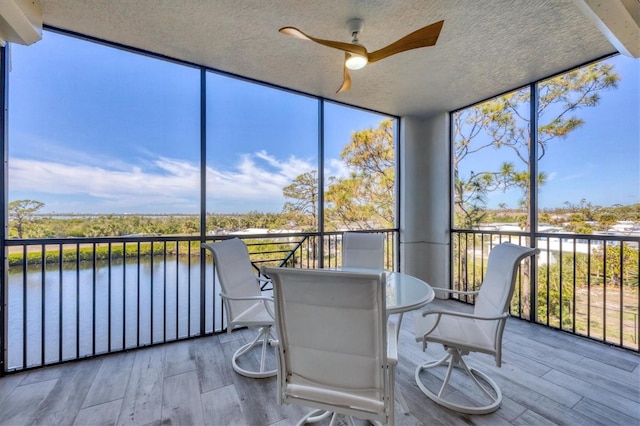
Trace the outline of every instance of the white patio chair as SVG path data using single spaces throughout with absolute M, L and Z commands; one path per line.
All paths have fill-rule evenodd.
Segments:
M 396 331 L 387 325 L 385 302 L 386 277 L 384 273 L 374 273 L 263 267 L 262 271 L 273 279 L 276 320 L 278 335 L 278 403 L 292 403 L 315 409 L 300 420 L 298 424 L 318 421 L 332 416 L 331 425 L 335 424 L 339 415 L 345 415 L 348 423 L 353 425 L 352 417 L 367 420 L 393 424 L 394 402 L 394 374 L 397 358 Z
M 497 366 L 501 367 L 502 337 L 506 321 L 509 315 L 509 307 L 513 293 L 520 263 L 524 258 L 537 254 L 539 250 L 507 243 L 503 243 L 494 247 L 489 255 L 485 276 L 479 291 L 470 292 L 436 289 L 440 291 L 464 295 L 477 295 L 473 314 L 450 310 L 428 310 L 419 315 L 414 315 L 416 322 L 416 340 L 423 342 L 423 351 L 429 342 L 441 343 L 446 351 L 445 356 L 437 361 L 430 361 L 418 366 L 415 373 L 416 382 L 421 390 L 431 399 L 437 403 L 453 410 L 469 414 L 484 414 L 493 412 L 501 406 L 502 394 L 498 385 L 484 373 L 466 364 L 463 357 L 471 352 L 482 352 L 493 356 Z M 451 396 L 452 392 L 445 392 L 455 368 L 461 370 L 471 382 L 470 386 L 476 386 L 479 392 L 474 398 L 474 403 L 464 404 L 458 400 L 454 401 Z M 420 373 L 424 370 L 446 365 L 447 369 L 440 390 L 436 393 L 428 388 L 420 378 Z
M 378 233 L 344 232 L 342 238 L 342 268 L 349 268 L 384 269 L 384 234 Z
M 276 369 L 266 370 L 266 356 L 272 339 L 273 315 L 272 297 L 263 295 L 260 286 L 260 282 L 268 281 L 267 277 L 259 277 L 254 273 L 247 248 L 244 242 L 238 238 L 234 238 L 214 243 L 201 244 L 213 253 L 215 267 L 221 288 L 221 295 L 226 314 L 227 326 L 227 332 L 230 333 L 237 327 L 260 328 L 254 340 L 238 349 L 232 357 L 232 366 L 237 373 L 247 377 L 258 378 L 272 377 L 278 373 Z M 243 368 L 238 364 L 238 359 L 258 345 L 262 345 L 262 349 L 259 370 L 255 371 Z

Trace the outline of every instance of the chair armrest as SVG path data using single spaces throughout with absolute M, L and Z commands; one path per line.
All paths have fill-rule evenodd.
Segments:
M 270 296 L 255 296 L 233 297 L 221 292 L 220 295 L 222 298 L 232 300 L 251 300 L 260 301 L 260 300 L 264 302 L 265 308 L 271 317 L 275 320 L 275 312 L 273 306 L 273 298 Z
M 426 317 L 431 315 L 435 315 L 438 317 L 430 324 L 430 328 L 421 333 L 423 337 L 423 352 L 426 348 L 426 337 L 430 334 L 438 327 L 439 323 L 444 316 L 449 316 L 472 319 L 473 320 L 488 321 L 505 320 L 510 315 L 507 313 L 493 317 L 483 317 L 468 313 L 453 311 L 444 311 L 434 310 L 430 311 L 428 310 L 422 313 L 422 317 Z
M 436 315 L 441 316 L 445 315 L 454 316 L 472 319 L 479 320 L 497 320 L 506 318 L 510 315 L 508 313 L 500 314 L 502 315 L 492 317 L 488 317 L 478 316 L 473 314 L 461 312 L 453 311 L 439 311 L 435 310 L 433 311 L 426 311 L 422 313 L 422 316 L 425 317 L 428 315 Z
M 247 296 L 233 297 L 221 292 L 220 295 L 222 297 L 231 300 L 256 300 L 273 301 L 273 298 L 270 296 Z
M 458 290 L 446 289 L 434 287 L 432 287 L 435 292 L 439 291 L 451 294 L 468 295 L 478 295 L 479 291 L 480 290 L 472 291 L 462 291 Z
M 392 322 L 388 322 L 387 327 L 387 362 L 392 365 L 396 365 L 398 361 L 397 348 L 397 324 Z

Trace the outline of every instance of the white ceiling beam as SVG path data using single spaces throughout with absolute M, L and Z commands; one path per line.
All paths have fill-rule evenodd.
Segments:
M 588 18 L 592 20 L 613 46 L 622 54 L 635 58 L 640 57 L 640 0 L 574 0 L 577 5 Z
M 39 41 L 42 37 L 42 12 L 39 0 L 0 0 L 0 45 L 4 46 L 6 42 L 16 43 L 25 45 L 29 45 Z

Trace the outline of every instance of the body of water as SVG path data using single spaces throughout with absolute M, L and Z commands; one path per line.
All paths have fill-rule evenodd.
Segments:
M 10 268 L 8 283 L 8 331 L 6 344 L 9 370 L 45 364 L 199 335 L 201 310 L 200 259 L 157 256 L 130 262 L 112 261 L 110 266 L 105 262 L 97 262 L 94 269 L 92 262 L 82 262 L 77 268 L 75 263 L 59 269 L 57 264 L 47 265 L 45 272 L 40 268 L 29 268 L 25 276 L 21 267 Z M 205 270 L 205 332 L 219 331 L 224 327 L 218 285 L 214 290 L 213 271 L 210 259 Z

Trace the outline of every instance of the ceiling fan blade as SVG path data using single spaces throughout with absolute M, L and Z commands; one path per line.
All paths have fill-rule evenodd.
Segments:
M 369 63 L 378 61 L 392 55 L 413 49 L 435 45 L 442 28 L 444 21 L 444 19 L 414 32 L 379 50 L 369 53 L 368 57 Z
M 356 45 L 354 44 L 322 39 L 315 38 L 306 34 L 300 30 L 294 27 L 283 27 L 278 31 L 286 35 L 292 36 L 301 39 L 309 40 L 320 44 L 329 47 L 341 50 L 347 52 L 354 53 L 363 56 L 367 57 L 367 50 L 362 46 Z
M 349 53 L 345 52 L 345 63 L 343 66 L 344 71 L 343 72 L 343 82 L 339 89 L 335 92 L 338 93 L 350 90 L 351 86 L 351 80 L 349 72 L 347 67 L 346 66 L 346 61 L 349 57 Z

